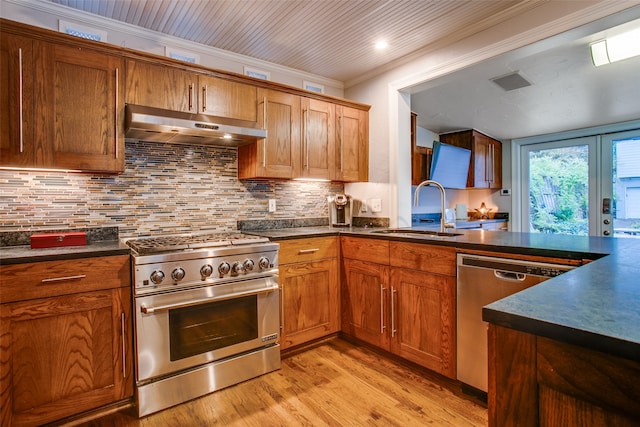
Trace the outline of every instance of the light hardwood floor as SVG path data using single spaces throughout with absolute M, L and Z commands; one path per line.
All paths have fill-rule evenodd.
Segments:
M 427 425 L 438 426 L 487 426 L 487 410 L 482 404 L 462 394 L 458 384 L 419 368 L 414 368 L 382 356 L 367 348 L 339 339 L 333 339 L 310 349 L 284 358 L 280 370 L 216 392 L 164 411 L 139 419 L 118 412 L 82 425 L 93 427 L 122 426 L 236 426 L 407 426 Z

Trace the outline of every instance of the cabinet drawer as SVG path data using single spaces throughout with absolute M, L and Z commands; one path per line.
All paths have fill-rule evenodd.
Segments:
M 389 265 L 389 241 L 381 239 L 358 238 L 350 237 L 341 237 L 342 252 L 344 258 L 349 258 L 385 265 Z
M 390 252 L 391 264 L 395 267 L 401 267 L 429 272 L 439 274 L 452 276 L 456 276 L 456 249 L 444 246 L 429 245 L 413 243 L 390 242 Z
M 328 258 L 333 258 L 338 256 L 338 250 L 337 237 L 319 237 L 315 238 L 309 238 L 281 241 L 279 242 L 280 246 L 279 253 L 279 264 L 285 264 L 310 261 Z
M 130 260 L 129 255 L 84 258 L 69 260 L 51 261 L 8 265 L 0 267 L 0 299 L 2 303 L 70 294 L 95 290 L 107 289 L 130 286 Z

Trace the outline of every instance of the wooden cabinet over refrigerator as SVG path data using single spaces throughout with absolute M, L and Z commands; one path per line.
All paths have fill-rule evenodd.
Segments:
M 439 136 L 441 142 L 465 148 L 471 150 L 471 159 L 467 182 L 467 188 L 481 188 L 500 189 L 502 186 L 502 147 L 501 142 L 490 137 L 474 129 L 444 134 Z

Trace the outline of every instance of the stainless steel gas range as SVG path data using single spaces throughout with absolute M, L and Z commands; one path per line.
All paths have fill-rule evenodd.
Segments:
M 137 409 L 141 417 L 280 368 L 279 325 L 278 258 L 278 244 L 261 237 L 230 232 L 177 235 L 124 240 L 135 251 L 132 258 L 134 279 Z

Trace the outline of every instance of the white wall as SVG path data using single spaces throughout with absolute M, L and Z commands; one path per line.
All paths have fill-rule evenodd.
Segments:
M 387 185 L 387 201 L 382 204 L 390 205 L 390 226 L 410 226 L 411 196 L 410 171 L 410 121 L 407 100 L 412 87 L 479 62 L 483 60 L 533 43 L 636 5 L 638 1 L 618 1 L 595 0 L 591 1 L 558 1 L 548 2 L 529 12 L 502 24 L 450 45 L 429 48 L 405 58 L 401 64 L 365 81 L 346 85 L 345 97 L 372 105 L 370 112 L 370 157 L 369 180 L 379 193 Z M 346 184 L 346 191 L 356 198 L 360 198 L 359 191 L 366 191 L 366 184 Z M 492 204 L 508 206 L 507 197 L 496 198 L 492 195 Z M 507 149 L 503 156 L 503 165 L 509 165 L 510 158 Z

